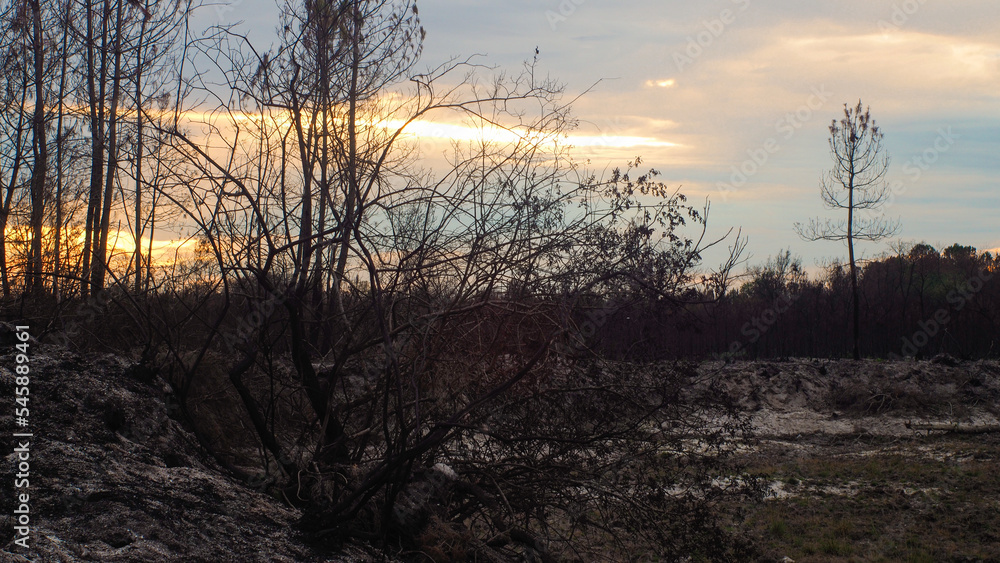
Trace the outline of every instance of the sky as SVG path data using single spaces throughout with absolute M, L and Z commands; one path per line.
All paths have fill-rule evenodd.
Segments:
M 539 50 L 539 70 L 564 84 L 567 98 L 586 92 L 572 107 L 579 124 L 576 156 L 598 170 L 622 165 L 636 156 L 694 202 L 710 199 L 709 234 L 720 236 L 733 226 L 749 237 L 749 263 L 759 263 L 786 247 L 810 269 L 846 254 L 844 243 L 802 241 L 792 227 L 813 217 L 839 219 L 843 217 L 822 207 L 819 178 L 832 166 L 828 144 L 830 121 L 843 115 L 843 105 L 863 101 L 884 133 L 884 146 L 892 161 L 886 178 L 894 195 L 882 212 L 902 223 L 894 239 L 858 245 L 859 256 L 874 257 L 889 249 L 891 240 L 926 241 L 939 250 L 955 242 L 985 250 L 1000 248 L 1000 5 L 996 0 L 840 0 L 820 3 L 791 0 L 632 0 L 418 0 L 419 14 L 427 33 L 421 64 L 431 68 L 453 57 L 481 55 L 480 62 L 516 71 Z M 240 21 L 258 46 L 273 41 L 277 10 L 269 0 L 231 0 L 208 9 L 220 24 Z

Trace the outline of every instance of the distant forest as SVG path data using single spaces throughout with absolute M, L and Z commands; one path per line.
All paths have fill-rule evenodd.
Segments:
M 785 251 L 759 265 L 748 267 L 742 284 L 715 301 L 678 307 L 655 299 L 619 308 L 610 299 L 599 314 L 605 320 L 597 338 L 601 350 L 616 357 L 654 360 L 686 358 L 731 360 L 800 357 L 851 357 L 851 291 L 848 265 L 838 261 L 828 264 L 815 280 L 806 275 L 800 260 Z M 895 243 L 894 252 L 865 262 L 861 270 L 861 352 L 864 357 L 891 359 L 906 357 L 929 358 L 941 352 L 965 359 L 1000 356 L 1000 257 L 956 243 L 940 251 L 925 243 L 911 244 Z M 583 318 L 596 318 L 593 311 Z

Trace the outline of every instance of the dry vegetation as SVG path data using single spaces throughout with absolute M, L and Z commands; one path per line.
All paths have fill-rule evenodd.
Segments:
M 1000 435 L 995 431 L 1000 413 L 1000 365 L 993 361 L 963 362 L 940 356 L 931 361 L 798 360 L 691 364 L 547 363 L 539 376 L 512 386 L 490 409 L 467 419 L 429 464 L 415 467 L 399 494 L 390 520 L 389 551 L 406 561 L 507 561 L 522 557 L 554 561 L 745 561 L 950 561 L 993 560 L 1000 541 L 991 525 L 1000 515 Z M 48 398 L 39 415 L 38 486 L 40 515 L 34 557 L 43 560 L 105 560 L 248 561 L 267 549 L 269 560 L 373 560 L 375 553 L 352 543 L 310 542 L 324 528 L 321 496 L 337 494 L 317 464 L 290 487 L 261 473 L 261 447 L 240 442 L 231 430 L 240 424 L 242 404 L 210 369 L 190 394 L 188 417 L 182 416 L 166 365 L 160 371 L 112 356 L 78 355 L 42 345 L 36 355 L 37 391 Z M 247 383 L 255 393 L 274 392 L 284 397 L 273 416 L 301 433 L 288 440 L 316 441 L 315 420 L 289 418 L 302 392 L 290 375 L 283 387 L 270 387 L 277 380 L 249 377 Z M 453 376 L 427 396 L 427 413 L 463 402 L 463 393 L 476 393 L 477 375 L 455 376 L 456 361 L 439 368 Z M 350 382 L 359 397 L 371 392 L 359 371 Z M 209 456 L 185 425 L 190 423 L 216 456 Z M 239 471 L 257 471 L 258 480 L 240 480 Z M 947 423 L 955 431 L 917 429 Z
M 75 353 L 51 347 L 38 347 L 31 358 L 36 375 L 31 394 L 40 398 L 34 408 L 31 474 L 32 524 L 30 549 L 25 550 L 9 542 L 0 551 L 0 560 L 13 563 L 78 561 L 255 562 L 331 561 L 353 563 L 381 559 L 373 549 L 358 545 L 345 545 L 338 554 L 321 555 L 303 542 L 294 525 L 300 512 L 234 478 L 203 449 L 180 416 L 177 403 L 166 382 L 135 363 L 112 355 Z M 4 529 L 11 531 L 13 504 L 9 480 L 4 480 L 1 509 Z M 7 412 L 0 414 L 4 451 L 12 451 L 13 416 Z M 13 374 L 5 367 L 0 370 L 0 392 L 13 392 Z M 0 324 L 0 341 L 7 342 L 8 330 Z M 11 355 L 0 356 L 3 366 L 12 365 Z
M 945 356 L 924 362 L 791 361 L 728 366 L 726 378 L 760 391 L 748 395 L 747 404 L 756 410 L 755 420 L 761 439 L 760 447 L 745 455 L 751 471 L 769 483 L 769 498 L 750 509 L 745 524 L 752 531 L 767 560 L 789 557 L 796 561 L 994 561 L 1000 551 L 1000 536 L 991 524 L 1000 518 L 1000 366 L 995 362 L 959 362 Z M 954 430 L 922 430 L 917 428 L 950 428 Z M 734 380 L 736 371 L 746 376 Z

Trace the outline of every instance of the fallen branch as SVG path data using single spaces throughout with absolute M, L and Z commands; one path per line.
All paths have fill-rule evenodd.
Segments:
M 993 433 L 1000 432 L 1000 424 L 980 425 L 972 425 L 968 424 L 964 425 L 957 423 L 914 423 L 906 422 L 906 427 L 913 430 L 920 431 L 937 431 L 966 434 L 974 434 Z

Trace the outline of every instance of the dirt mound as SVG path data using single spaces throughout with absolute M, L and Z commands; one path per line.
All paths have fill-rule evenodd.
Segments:
M 112 356 L 85 356 L 32 346 L 30 402 L 30 461 L 31 529 L 29 550 L 14 544 L 10 534 L 0 555 L 2 561 L 345 561 L 374 561 L 377 556 L 361 547 L 351 547 L 336 557 L 320 556 L 303 543 L 292 526 L 301 513 L 228 477 L 199 446 L 194 437 L 169 415 L 169 387 L 155 375 Z M 5 466 L 15 468 L 14 420 L 8 408 L 0 417 Z M 4 479 L 1 512 L 5 530 L 13 530 L 13 479 Z M 0 394 L 14 396 L 13 356 L 0 358 Z
M 926 361 L 910 361 L 790 359 L 783 361 L 736 362 L 707 362 L 700 367 L 701 372 L 739 399 L 740 405 L 752 411 L 766 409 L 779 412 L 809 410 L 821 413 L 915 415 L 944 415 L 963 416 L 962 409 L 1000 414 L 1000 361 L 961 362 L 945 355 Z

